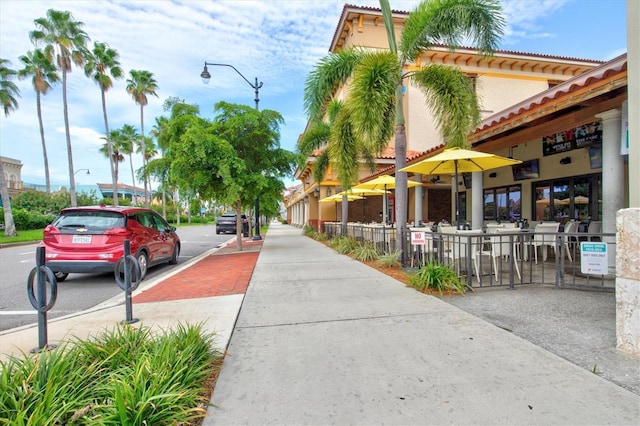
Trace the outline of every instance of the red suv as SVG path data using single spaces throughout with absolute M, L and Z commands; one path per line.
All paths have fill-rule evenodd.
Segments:
M 147 268 L 165 262 L 176 265 L 180 251 L 180 241 L 175 231 L 175 227 L 171 226 L 155 211 L 143 208 L 128 207 L 95 206 L 93 207 L 75 207 L 63 209 L 55 220 L 45 228 L 41 245 L 45 247 L 46 264 L 55 274 L 58 281 L 62 281 L 71 273 L 89 273 L 114 272 L 116 262 L 123 257 L 125 240 L 130 240 L 131 254 L 135 256 L 139 263 L 141 271 L 140 281 L 146 276 Z

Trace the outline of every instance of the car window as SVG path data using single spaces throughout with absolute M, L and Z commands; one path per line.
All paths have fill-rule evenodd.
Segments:
M 61 214 L 54 222 L 53 225 L 60 229 L 69 228 L 85 228 L 90 231 L 94 231 L 101 232 L 108 229 L 125 225 L 124 224 L 124 218 L 121 214 L 114 212 L 92 211 L 75 211 Z
M 167 231 L 169 229 L 169 225 L 159 216 L 155 214 L 152 214 L 152 218 L 154 222 L 155 226 L 155 228 L 163 232 Z

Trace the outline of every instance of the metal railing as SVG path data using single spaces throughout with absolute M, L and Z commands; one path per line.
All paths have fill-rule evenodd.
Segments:
M 558 288 L 583 288 L 613 291 L 615 287 L 615 257 L 616 249 L 615 234 L 579 232 L 535 232 L 531 230 L 524 232 L 516 228 L 498 233 L 475 232 L 457 233 L 431 232 L 429 228 L 424 228 L 424 244 L 416 245 L 411 243 L 411 230 L 407 229 L 404 236 L 407 249 L 405 268 L 412 269 L 432 260 L 452 266 L 471 288 L 506 286 L 513 288 L 517 285 L 543 284 L 552 285 Z M 372 241 L 380 254 L 395 252 L 396 228 L 389 226 L 349 223 L 344 231 L 341 223 L 324 223 L 324 232 L 331 237 L 348 236 L 360 242 Z M 607 264 L 606 273 L 591 273 L 589 265 L 591 258 L 581 251 L 581 243 L 590 244 L 598 249 L 606 247 Z

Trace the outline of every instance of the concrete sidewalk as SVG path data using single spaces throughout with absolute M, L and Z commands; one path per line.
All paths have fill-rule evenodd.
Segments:
M 443 301 L 408 288 L 387 276 L 302 235 L 300 229 L 279 225 L 272 225 L 262 248 L 234 330 L 205 424 L 586 424 L 640 424 L 640 400 L 639 396 L 548 351 Z

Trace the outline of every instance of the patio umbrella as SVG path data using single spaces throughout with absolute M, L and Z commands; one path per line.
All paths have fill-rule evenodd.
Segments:
M 400 171 L 431 175 L 444 174 L 448 174 L 455 175 L 455 194 L 456 224 L 460 225 L 459 216 L 458 177 L 459 173 L 484 171 L 498 168 L 522 163 L 522 161 L 499 156 L 497 155 L 476 151 L 472 151 L 456 147 L 447 149 L 436 155 L 409 166 L 400 169 Z
M 365 221 L 366 213 L 366 196 L 381 196 L 386 194 L 389 192 L 381 189 L 361 189 L 351 188 L 351 189 L 343 191 L 338 194 L 343 195 L 355 195 L 360 197 L 364 200 L 363 203 L 363 222 Z
M 324 199 L 319 200 L 319 203 L 334 202 L 335 202 L 335 207 L 336 213 L 335 211 L 336 222 L 338 217 L 337 213 L 338 209 L 337 208 L 338 202 L 341 202 L 343 198 L 343 194 L 342 193 L 338 193 L 331 196 L 323 198 Z M 347 194 L 347 200 L 348 202 L 364 198 L 365 197 L 353 194 Z
M 395 189 L 395 177 L 388 175 L 381 175 L 374 179 L 357 185 L 351 189 L 356 192 L 359 190 L 375 189 L 384 191 L 384 205 L 385 207 L 383 213 L 383 223 L 387 223 L 387 210 L 386 206 L 388 205 L 387 194 L 389 189 Z M 411 181 L 407 181 L 408 187 L 411 187 L 421 185 L 419 182 Z

